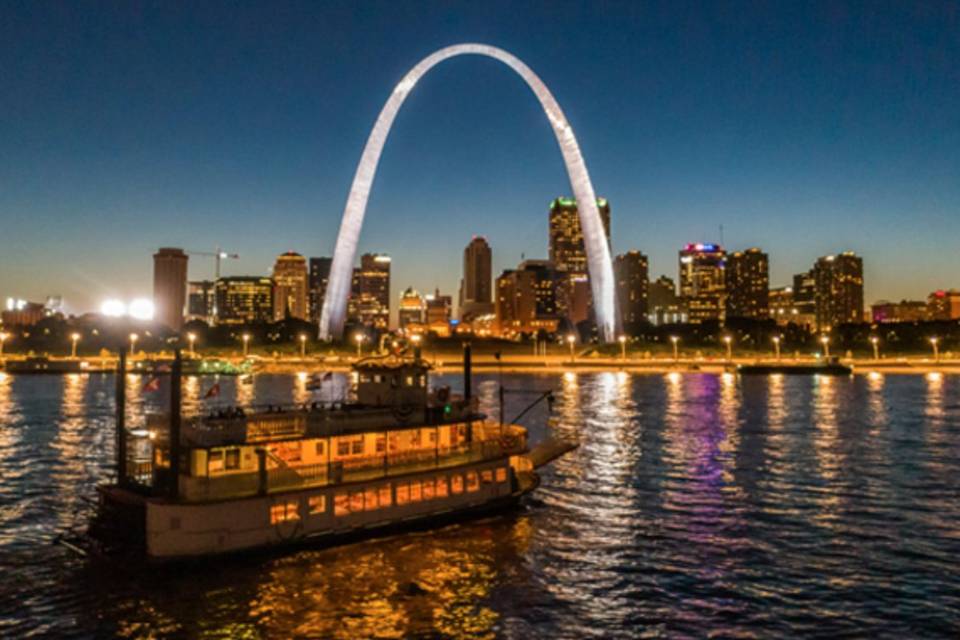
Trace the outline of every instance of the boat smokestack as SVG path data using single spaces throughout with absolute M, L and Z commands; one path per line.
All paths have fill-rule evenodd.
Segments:
M 469 402 L 471 400 L 472 392 L 472 348 L 470 342 L 464 342 L 463 349 L 463 396 L 465 400 Z
M 179 484 L 181 449 L 180 435 L 181 427 L 181 410 L 182 400 L 181 391 L 182 369 L 182 358 L 181 351 L 177 347 L 171 373 L 170 420 L 169 442 L 170 454 L 170 497 L 176 500 L 179 496 Z
M 126 439 L 125 416 L 126 394 L 125 390 L 126 378 L 126 353 L 124 348 L 121 344 L 116 372 L 115 389 L 115 405 L 116 413 L 115 417 L 116 431 L 115 443 L 116 455 L 117 484 L 123 486 L 126 482 L 127 475 L 126 464 Z

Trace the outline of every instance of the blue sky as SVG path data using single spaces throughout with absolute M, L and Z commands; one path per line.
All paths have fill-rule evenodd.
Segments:
M 368 131 L 396 82 L 420 59 L 444 45 L 473 40 L 499 46 L 522 58 L 550 87 L 574 128 L 598 193 L 611 200 L 614 252 L 637 248 L 651 257 L 651 275 L 676 275 L 677 250 L 687 241 L 717 241 L 721 224 L 729 249 L 759 245 L 771 254 L 771 282 L 783 285 L 818 256 L 851 248 L 865 257 L 868 303 L 880 298 L 922 297 L 935 287 L 960 287 L 960 254 L 952 244 L 960 232 L 960 5 L 949 3 L 541 3 L 306 2 L 302 3 L 71 3 L 5 2 L 0 32 L 0 295 L 40 299 L 48 293 L 61 293 L 74 310 L 93 308 L 105 296 L 151 294 L 151 253 L 160 245 L 208 251 L 218 244 L 242 256 L 224 267 L 227 274 L 266 274 L 277 254 L 292 249 L 309 256 L 331 254 L 347 192 Z M 465 57 L 444 62 L 418 85 L 396 120 L 371 196 L 360 248 L 393 255 L 395 294 L 407 285 L 456 293 L 463 247 L 474 233 L 486 235 L 494 248 L 495 270 L 546 254 L 547 204 L 571 191 L 555 140 L 536 100 L 519 78 L 493 60 Z M 191 259 L 191 279 L 212 276 L 211 261 Z

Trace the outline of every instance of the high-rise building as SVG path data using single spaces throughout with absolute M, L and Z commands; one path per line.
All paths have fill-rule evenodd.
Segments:
M 496 315 L 498 331 L 502 337 L 514 337 L 521 334 L 531 334 L 543 330 L 553 333 L 557 330 L 560 318 L 557 297 L 560 282 L 566 274 L 558 272 L 551 262 L 542 260 L 527 260 L 520 264 L 517 269 L 504 271 L 496 282 Z
M 785 325 L 796 321 L 792 318 L 796 313 L 796 309 L 794 305 L 794 300 L 793 287 L 789 286 L 770 288 L 768 295 L 769 317 L 775 321 L 778 325 Z
M 251 276 L 221 277 L 216 283 L 217 323 L 231 325 L 268 323 L 274 319 L 274 284 L 272 278 Z
M 648 292 L 648 318 L 651 323 L 656 325 L 680 323 L 687 321 L 686 309 L 681 298 L 677 294 L 675 282 L 666 275 L 661 275 L 658 279 L 649 283 Z
M 628 330 L 634 330 L 647 319 L 648 305 L 648 257 L 638 251 L 634 250 L 617 256 L 614 261 L 614 271 L 616 282 L 617 299 L 623 327 Z
M 291 251 L 278 256 L 273 269 L 274 293 L 273 297 L 274 305 L 274 320 L 281 321 L 288 317 L 304 320 L 308 319 L 307 308 L 308 272 L 306 259 L 300 254 Z
M 692 323 L 698 323 L 708 320 L 724 320 L 726 308 L 726 253 L 721 245 L 706 243 L 687 244 L 679 253 L 679 277 L 680 295 L 687 308 L 688 320 Z
M 880 301 L 871 305 L 871 321 L 875 323 L 886 323 L 915 322 L 927 319 L 927 303 L 923 301 L 900 300 L 900 302 Z
M 726 264 L 726 288 L 727 294 L 726 313 L 727 317 L 765 319 L 769 318 L 769 262 L 767 254 L 757 248 L 751 248 L 744 251 L 737 251 L 728 256 Z
M 381 330 L 389 329 L 390 309 L 390 276 L 391 260 L 389 256 L 380 254 L 363 254 L 360 267 L 354 269 L 351 294 L 348 306 L 348 316 L 351 322 Z
M 463 262 L 463 278 L 460 295 L 460 316 L 464 321 L 469 321 L 476 317 L 491 313 L 493 309 L 492 296 L 492 251 L 485 238 L 475 235 L 464 251 Z
M 308 293 L 309 319 L 314 322 L 319 322 L 329 277 L 330 268 L 332 263 L 332 258 L 328 257 L 311 257 L 309 260 Z
M 423 325 L 425 318 L 425 305 L 423 297 L 420 293 L 411 287 L 408 287 L 400 296 L 398 311 L 399 329 L 407 329 L 417 325 Z
M 818 331 L 828 331 L 841 324 L 864 322 L 863 260 L 852 252 L 845 252 L 840 254 L 820 257 L 815 264 L 813 271 L 816 289 L 816 324 Z
M 805 327 L 812 332 L 816 325 L 816 278 L 813 268 L 809 271 L 794 275 L 792 288 L 793 304 L 792 316 L 788 321 L 800 326 Z
M 188 287 L 187 320 L 199 320 L 211 325 L 215 323 L 216 305 L 216 286 L 214 281 L 205 280 L 201 281 L 190 281 Z
M 442 295 L 437 288 L 434 293 L 425 295 L 425 319 L 430 331 L 442 336 L 449 335 L 452 316 L 452 297 L 449 295 Z
M 574 325 L 590 318 L 593 305 L 584 239 L 576 199 L 560 197 L 551 202 L 549 212 L 549 259 L 555 270 L 566 275 L 558 279 L 559 292 L 556 298 L 560 314 L 566 316 Z M 609 203 L 605 198 L 597 198 L 597 204 L 607 241 L 609 246 L 611 213 Z
M 154 297 L 155 319 L 165 326 L 175 331 L 179 332 L 182 327 L 186 301 L 188 257 L 181 248 L 160 248 L 154 255 Z
M 953 320 L 960 319 L 960 291 L 953 289 L 948 290 L 938 290 L 931 293 L 928 297 L 927 305 L 928 309 L 927 314 L 928 319 L 933 320 Z

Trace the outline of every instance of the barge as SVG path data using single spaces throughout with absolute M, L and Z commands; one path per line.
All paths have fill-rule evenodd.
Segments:
M 411 527 L 423 528 L 455 518 L 512 506 L 539 486 L 536 469 L 575 448 L 576 444 L 550 439 L 531 449 L 525 427 L 491 420 L 479 412 L 470 388 L 470 350 L 464 347 L 464 391 L 457 396 L 447 387 L 431 388 L 428 381 L 429 366 L 419 354 L 362 360 L 353 366 L 354 399 L 350 402 L 218 411 L 215 415 L 184 418 L 180 415 L 181 360 L 174 361 L 169 415 L 149 416 L 145 430 L 128 430 L 124 425 L 124 396 L 119 382 L 117 401 L 117 481 L 98 487 L 98 506 L 87 535 L 101 552 L 133 549 L 151 561 L 185 560 L 311 542 L 333 542 Z M 123 380 L 125 362 L 121 360 L 117 380 Z
M 760 362 L 752 364 L 740 365 L 736 366 L 736 372 L 743 374 L 767 375 L 774 374 L 846 376 L 853 374 L 853 367 L 840 362 L 839 358 L 834 356 L 819 362 L 810 363 L 794 362 Z

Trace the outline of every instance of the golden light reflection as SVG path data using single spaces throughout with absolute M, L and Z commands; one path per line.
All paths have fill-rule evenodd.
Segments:
M 667 379 L 671 384 L 676 386 L 682 381 L 682 376 L 679 372 L 673 371 L 666 374 Z
M 927 417 L 939 422 L 945 417 L 944 402 L 944 379 L 942 373 L 938 372 L 931 372 L 926 374 L 925 378 L 926 384 L 926 392 L 925 413 Z
M 816 458 L 818 472 L 825 481 L 832 482 L 837 480 L 844 462 L 839 446 L 837 390 L 831 377 L 817 375 L 814 379 L 814 423 L 813 446 Z M 836 492 L 817 493 L 814 499 L 819 509 L 813 517 L 825 526 L 831 526 L 835 519 L 840 500 Z

